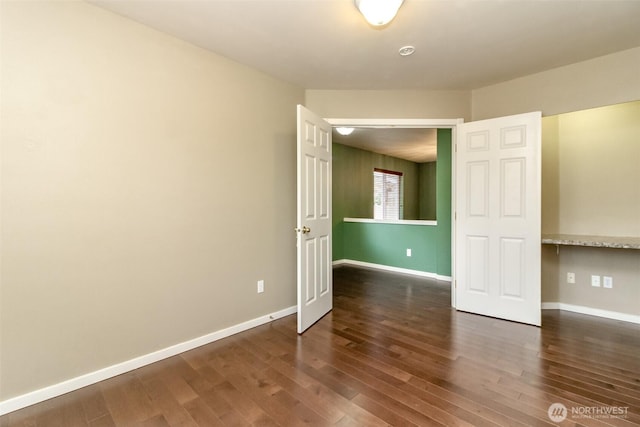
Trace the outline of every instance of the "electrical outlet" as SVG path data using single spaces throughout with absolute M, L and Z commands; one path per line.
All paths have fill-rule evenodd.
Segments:
M 613 278 L 609 276 L 604 276 L 603 279 L 603 287 L 609 289 L 613 288 Z
M 575 273 L 571 272 L 568 272 L 567 275 L 567 283 L 571 284 L 575 284 Z
M 411 257 L 412 255 L 412 249 L 408 248 L 407 250 L 406 248 L 406 255 L 407 257 Z
M 600 281 L 600 276 L 598 275 L 592 275 L 591 278 L 591 285 L 594 287 L 599 287 L 601 286 Z
M 257 283 L 257 292 L 259 293 L 263 293 L 264 291 L 264 280 L 259 280 Z

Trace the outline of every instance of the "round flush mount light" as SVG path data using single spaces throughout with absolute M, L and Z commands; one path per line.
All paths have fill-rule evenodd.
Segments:
M 375 27 L 382 27 L 389 23 L 396 15 L 404 0 L 354 0 L 356 6 L 368 22 Z
M 407 56 L 411 55 L 415 52 L 415 48 L 414 46 L 406 45 L 408 46 L 404 46 L 399 49 L 399 54 L 402 56 Z
M 344 136 L 347 136 L 351 134 L 354 130 L 354 128 L 352 127 L 336 127 L 336 131 L 340 134 Z

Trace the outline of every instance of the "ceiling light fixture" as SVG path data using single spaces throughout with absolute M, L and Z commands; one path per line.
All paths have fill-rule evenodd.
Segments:
M 374 26 L 383 26 L 390 22 L 396 15 L 404 0 L 354 0 L 356 6 L 370 24 Z
M 336 131 L 340 134 L 344 136 L 347 136 L 354 132 L 354 128 L 352 127 L 336 127 Z

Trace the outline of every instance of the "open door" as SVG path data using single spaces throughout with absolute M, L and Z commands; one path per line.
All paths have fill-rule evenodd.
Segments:
M 457 125 L 456 179 L 455 251 L 456 309 L 493 317 L 541 326 L 541 112 L 530 113 Z
M 332 309 L 333 290 L 332 285 L 331 196 L 331 125 L 301 105 L 297 105 L 297 289 L 297 304 L 298 334 L 302 333 Z

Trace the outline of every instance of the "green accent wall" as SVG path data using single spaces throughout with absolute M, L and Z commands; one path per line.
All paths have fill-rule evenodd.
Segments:
M 438 140 L 437 145 L 438 154 L 437 165 L 437 175 L 436 192 L 437 204 L 436 208 L 438 225 L 436 227 L 437 231 L 436 233 L 437 237 L 435 249 L 437 261 L 436 274 L 444 276 L 451 276 L 451 266 L 452 210 L 452 129 L 439 129 L 437 136 Z
M 418 165 L 419 171 L 418 194 L 418 218 L 424 220 L 435 220 L 437 216 L 436 208 L 437 204 L 436 191 L 437 190 L 436 186 L 437 178 L 436 173 L 437 169 L 435 160 L 434 162 L 422 163 Z
M 435 169 L 436 181 L 435 189 L 438 226 L 407 225 L 401 224 L 345 223 L 343 217 L 371 218 L 373 202 L 372 195 L 372 171 L 374 167 L 404 171 L 400 162 L 405 162 L 418 167 L 415 163 L 380 155 L 364 154 L 368 152 L 337 144 L 333 145 L 333 260 L 348 259 L 422 271 L 444 276 L 451 276 L 451 137 L 452 133 L 450 129 L 438 129 L 438 156 Z M 412 257 L 406 257 L 406 248 L 412 248 Z M 416 180 L 415 188 L 417 193 L 419 187 Z M 378 165 L 376 161 L 385 163 Z

